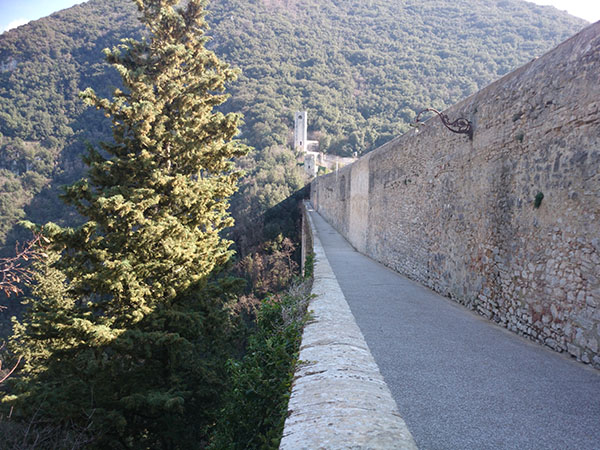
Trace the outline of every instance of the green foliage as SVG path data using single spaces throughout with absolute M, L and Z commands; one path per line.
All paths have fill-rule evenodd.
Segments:
M 297 199 L 292 197 L 305 186 L 307 179 L 306 172 L 297 164 L 295 154 L 289 149 L 279 146 L 267 148 L 260 152 L 256 152 L 241 159 L 240 166 L 245 172 L 245 176 L 240 180 L 240 190 L 232 197 L 232 212 L 237 226 L 232 231 L 232 236 L 237 245 L 238 253 L 242 258 L 253 252 L 255 247 L 261 246 L 264 241 L 277 240 L 281 241 L 280 235 L 291 237 L 296 233 L 298 216 Z
M 430 0 L 343 2 L 328 0 L 263 0 L 257 1 L 221 0 L 212 4 L 207 18 L 214 38 L 206 45 L 245 71 L 231 92 L 233 99 L 220 110 L 245 112 L 246 122 L 241 128 L 247 142 L 261 151 L 291 142 L 293 111 L 309 110 L 309 133 L 327 152 L 343 154 L 364 153 L 404 131 L 417 112 L 426 107 L 445 108 L 511 70 L 537 56 L 582 28 L 586 23 L 558 11 L 515 0 L 489 2 Z M 103 63 L 101 49 L 116 45 L 123 36 L 140 36 L 142 32 L 135 18 L 134 5 L 124 0 L 92 0 L 0 35 L 0 152 L 3 156 L 10 147 L 26 147 L 41 157 L 40 166 L 29 165 L 28 155 L 15 155 L 0 164 L 0 202 L 0 241 L 24 238 L 12 226 L 24 216 L 39 223 L 49 221 L 71 226 L 81 220 L 73 210 L 56 201 L 59 186 L 81 178 L 84 168 L 80 160 L 87 143 L 110 139 L 110 122 L 99 112 L 84 108 L 76 95 L 89 85 L 101 96 L 108 96 L 114 87 L 123 87 L 118 73 Z M 275 204 L 296 181 L 285 184 L 267 183 L 256 204 Z
M 331 172 L 331 170 L 325 167 L 321 166 L 319 166 L 317 176 L 325 175 L 326 174 Z
M 90 85 L 103 95 L 109 95 L 111 88 L 122 85 L 117 73 L 108 70 L 102 58 L 101 49 L 117 44 L 118 38 L 140 32 L 139 24 L 134 17 L 134 6 L 121 0 L 106 0 L 101 2 L 77 6 L 0 35 L 0 113 L 0 163 L 1 179 L 10 179 L 9 187 L 0 182 L 0 197 L 10 193 L 10 203 L 0 202 L 0 243 L 8 238 L 8 249 L 12 250 L 15 240 L 23 240 L 26 234 L 12 228 L 16 222 L 27 214 L 28 219 L 43 221 L 53 220 L 74 225 L 73 210 L 57 202 L 58 186 L 72 182 L 84 175 L 80 156 L 85 152 L 85 141 L 96 141 L 110 138 L 110 122 L 99 113 L 86 108 L 78 97 L 79 91 Z
M 233 91 L 230 107 L 244 112 L 247 121 L 242 135 L 258 148 L 289 141 L 294 110 L 309 110 L 309 134 L 328 152 L 347 156 L 365 153 L 408 129 L 408 123 L 425 107 L 444 109 L 533 58 L 582 28 L 584 22 L 550 9 L 515 0 L 492 2 L 433 0 L 346 2 L 323 0 L 252 1 L 228 0 L 211 5 L 215 51 L 226 56 L 245 71 Z
M 230 384 L 226 394 L 224 407 L 210 448 L 219 449 L 278 449 L 287 412 L 287 407 L 308 304 L 307 285 L 293 286 L 286 294 L 280 297 L 271 297 L 262 302 L 257 319 L 257 330 L 251 335 L 244 357 L 240 360 L 232 359 L 228 361 L 228 369 Z
M 233 140 L 240 117 L 212 110 L 226 100 L 222 93 L 225 83 L 234 79 L 236 73 L 205 48 L 203 0 L 190 0 L 181 9 L 175 0 L 151 0 L 137 3 L 149 36 L 140 41 L 128 39 L 105 54 L 122 78 L 124 89 L 115 90 L 112 100 L 102 98 L 89 88 L 82 95 L 86 102 L 112 117 L 114 142 L 101 144 L 101 150 L 90 148 L 86 161 L 90 176 L 68 187 L 63 198 L 87 220 L 78 228 L 63 228 L 49 223 L 43 230 L 51 242 L 48 259 L 39 265 L 30 308 L 22 323 L 16 323 L 11 347 L 25 356 L 26 364 L 21 377 L 15 381 L 13 394 L 4 398 L 24 419 L 35 417 L 50 425 L 72 424 L 92 429 L 96 448 L 184 448 L 201 445 L 214 419 L 225 377 L 223 371 L 230 326 L 225 306 L 232 290 L 207 283 L 207 278 L 230 259 L 229 241 L 220 238 L 220 232 L 233 223 L 228 214 L 228 197 L 234 192 L 239 174 L 231 159 L 244 154 L 245 148 Z
M 543 199 L 544 198 L 544 194 L 542 192 L 538 192 L 535 197 L 534 204 L 534 208 L 536 208 L 536 209 L 540 207 Z
M 0 417 L 0 441 L 3 449 L 36 450 L 81 450 L 87 448 L 93 439 L 86 429 L 79 429 L 74 427 L 38 426 L 30 424 L 22 423 L 6 418 Z
M 304 277 L 308 279 L 312 278 L 314 275 L 314 269 L 315 255 L 313 251 L 307 253 L 305 261 L 304 270 Z

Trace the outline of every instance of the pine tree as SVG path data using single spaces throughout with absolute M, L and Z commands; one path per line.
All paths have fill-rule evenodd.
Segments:
M 55 424 L 73 424 L 93 430 L 98 448 L 188 448 L 200 444 L 213 415 L 221 379 L 219 362 L 227 335 L 227 315 L 222 303 L 228 295 L 207 285 L 208 277 L 231 257 L 230 244 L 219 233 L 233 223 L 226 210 L 240 174 L 235 170 L 232 159 L 245 153 L 245 148 L 234 140 L 241 117 L 213 110 L 225 101 L 224 85 L 235 78 L 237 73 L 206 48 L 205 1 L 135 0 L 148 35 L 139 41 L 128 39 L 105 54 L 122 77 L 124 89 L 115 91 L 112 100 L 98 98 L 90 88 L 81 94 L 84 100 L 113 119 L 114 141 L 88 151 L 89 177 L 67 188 L 64 199 L 88 220 L 79 228 L 62 228 L 50 223 L 42 229 L 51 242 L 49 259 L 39 267 L 29 313 L 16 327 L 12 343 L 25 356 L 27 363 L 14 395 L 6 398 L 18 411 Z

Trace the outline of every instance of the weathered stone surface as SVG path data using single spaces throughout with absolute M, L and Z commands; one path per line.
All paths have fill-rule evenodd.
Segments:
M 465 117 L 474 123 L 474 139 L 450 133 L 435 117 L 418 131 L 405 134 L 335 173 L 317 178 L 311 185 L 311 199 L 317 210 L 360 251 L 389 267 L 473 309 L 508 328 L 561 351 L 569 353 L 600 368 L 597 361 L 600 323 L 600 74 L 600 23 L 596 23 L 546 54 L 501 79 L 446 111 L 450 118 Z M 540 206 L 534 206 L 537 193 L 544 193 Z
M 311 302 L 312 320 L 306 325 L 303 335 L 298 367 L 296 372 L 280 449 L 417 449 L 414 441 L 404 422 L 398 413 L 396 404 L 375 362 L 347 304 L 319 241 L 318 236 L 313 236 L 315 259 L 313 292 L 317 297 Z

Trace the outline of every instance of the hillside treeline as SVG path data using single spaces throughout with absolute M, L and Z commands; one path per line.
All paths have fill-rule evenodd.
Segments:
M 542 7 L 518 0 L 455 1 L 445 0 L 390 2 L 386 0 L 352 1 L 324 0 L 216 0 L 209 5 L 207 20 L 211 28 L 207 46 L 243 72 L 231 91 L 232 98 L 222 110 L 243 112 L 245 118 L 240 137 L 254 148 L 260 169 L 250 169 L 241 189 L 239 205 L 270 208 L 298 188 L 298 174 L 291 177 L 278 164 L 294 156 L 283 148 L 291 141 L 293 111 L 306 109 L 309 113 L 309 134 L 320 142 L 323 151 L 345 155 L 365 153 L 407 129 L 408 124 L 423 107 L 444 108 L 545 51 L 581 29 L 585 22 L 549 7 Z M 26 238 L 12 227 L 22 217 L 37 222 L 75 223 L 77 216 L 57 200 L 60 186 L 82 176 L 81 158 L 87 143 L 110 138 L 109 121 L 99 112 L 84 108 L 77 94 L 88 86 L 104 96 L 121 83 L 116 72 L 104 63 L 101 52 L 126 36 L 140 36 L 141 30 L 134 7 L 125 0 L 92 0 L 0 35 L 0 240 L 13 240 Z

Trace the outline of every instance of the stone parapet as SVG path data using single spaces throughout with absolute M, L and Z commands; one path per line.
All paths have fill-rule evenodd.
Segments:
M 280 449 L 292 450 L 305 449 L 417 449 L 409 431 L 397 410 L 396 404 L 372 356 L 361 332 L 356 323 L 329 263 L 317 235 L 313 233 L 313 246 L 315 257 L 313 292 L 315 296 L 310 305 L 311 319 L 304 329 L 301 348 L 290 400 Z

